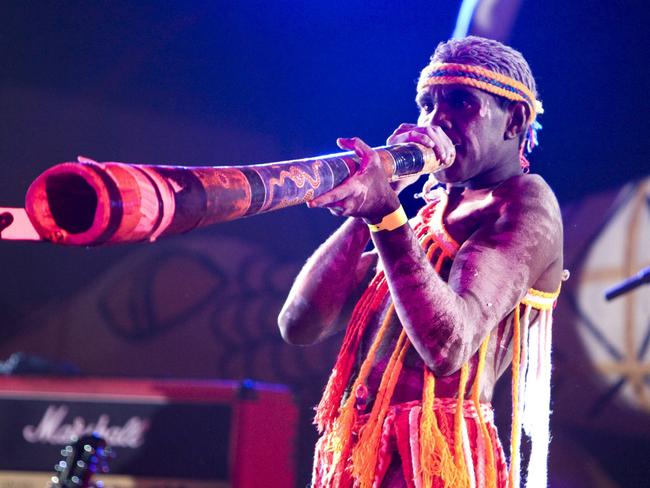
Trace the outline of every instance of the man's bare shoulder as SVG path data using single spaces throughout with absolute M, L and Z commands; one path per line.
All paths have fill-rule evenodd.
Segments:
M 546 181 L 540 175 L 534 174 L 523 174 L 508 179 L 496 188 L 493 193 L 494 198 L 503 203 L 508 204 L 521 205 L 528 208 L 535 207 L 549 211 L 552 211 L 559 216 L 560 210 L 556 196 Z
M 537 264 L 542 266 L 541 273 L 532 287 L 546 291 L 555 291 L 561 278 L 563 269 L 563 232 L 562 219 L 559 204 L 555 195 L 547 183 L 541 176 L 533 174 L 527 174 L 511 178 L 502 184 L 494 193 L 495 199 L 500 200 L 503 213 L 511 218 L 505 219 L 516 222 L 515 226 L 527 242 L 536 244 L 533 251 L 536 255 Z

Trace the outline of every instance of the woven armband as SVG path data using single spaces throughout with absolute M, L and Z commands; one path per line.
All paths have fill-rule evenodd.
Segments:
M 377 232 L 385 230 L 390 231 L 394 230 L 400 227 L 406 223 L 408 219 L 404 210 L 401 204 L 396 210 L 390 213 L 383 217 L 381 221 L 377 224 L 368 224 L 369 230 L 372 232 Z

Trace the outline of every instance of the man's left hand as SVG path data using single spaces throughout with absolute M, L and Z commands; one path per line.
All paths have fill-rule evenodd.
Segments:
M 400 205 L 399 199 L 383 170 L 379 156 L 377 152 L 360 139 L 356 138 L 337 138 L 337 145 L 342 149 L 355 151 L 361 161 L 358 171 L 335 188 L 311 201 L 307 204 L 310 208 L 317 207 L 328 208 L 334 215 L 343 216 L 361 217 L 372 223 L 377 223 L 386 215 L 397 209 Z

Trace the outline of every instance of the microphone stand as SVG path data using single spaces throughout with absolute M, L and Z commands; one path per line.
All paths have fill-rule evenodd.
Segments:
M 640 270 L 636 275 L 635 275 L 621 282 L 606 290 L 604 295 L 606 300 L 609 301 L 623 294 L 627 293 L 643 284 L 647 284 L 650 283 L 650 267 Z

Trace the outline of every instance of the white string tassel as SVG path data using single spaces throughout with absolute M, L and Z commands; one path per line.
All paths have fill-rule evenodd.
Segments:
M 551 356 L 552 310 L 541 310 L 537 325 L 529 334 L 529 358 L 526 379 L 527 384 L 524 414 L 524 429 L 531 440 L 531 452 L 527 471 L 526 488 L 547 488 L 547 468 L 548 448 L 550 440 L 549 420 L 550 416 L 550 390 Z
M 521 438 L 522 427 L 524 415 L 524 409 L 526 390 L 526 373 L 528 361 L 527 343 L 530 324 L 530 318 L 531 306 L 527 305 L 521 318 L 520 323 L 520 353 L 519 376 L 517 388 L 518 392 L 517 399 L 517 403 L 518 407 L 517 412 L 518 423 L 513 426 L 514 431 L 511 435 L 515 432 L 519 433 Z M 520 484 L 521 472 L 520 462 L 521 464 L 521 439 L 516 447 L 516 451 L 510 453 L 510 469 L 512 473 L 513 486 L 517 488 Z

